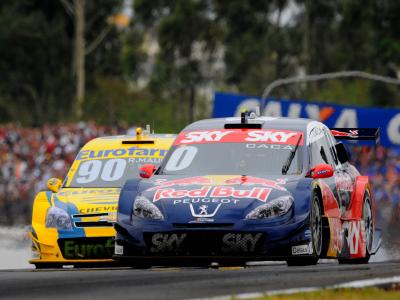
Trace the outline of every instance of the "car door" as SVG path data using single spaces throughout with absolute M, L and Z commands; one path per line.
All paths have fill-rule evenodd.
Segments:
M 312 168 L 319 164 L 328 164 L 332 166 L 334 170 L 334 176 L 318 180 L 322 190 L 324 204 L 325 214 L 330 217 L 339 218 L 341 209 L 340 192 L 336 181 L 336 177 L 341 174 L 340 165 L 338 164 L 337 155 L 333 150 L 328 139 L 329 137 L 324 129 L 320 127 L 314 127 L 310 133 L 310 166 Z
M 336 188 L 338 192 L 338 199 L 340 203 L 341 211 L 342 214 L 349 208 L 351 200 L 351 196 L 353 192 L 355 179 L 355 175 L 353 169 L 349 163 L 341 164 L 338 159 L 335 146 L 335 140 L 332 135 L 328 130 L 324 129 L 326 137 L 326 140 L 333 158 L 336 166 L 335 179 Z

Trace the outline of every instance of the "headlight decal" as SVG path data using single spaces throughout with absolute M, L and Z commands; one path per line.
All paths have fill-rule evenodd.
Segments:
M 252 210 L 248 215 L 247 213 L 246 219 L 264 219 L 276 217 L 284 215 L 290 210 L 293 205 L 294 201 L 291 196 L 282 196 L 268 202 L 268 203 L 261 205 Z
M 60 200 L 59 199 L 57 195 L 57 194 L 52 193 L 51 198 L 52 196 L 51 202 L 54 204 L 50 207 L 56 207 L 61 209 L 65 211 L 71 216 L 74 214 L 78 214 L 79 212 L 78 208 L 73 203 L 69 202 L 64 202 Z M 84 237 L 86 237 L 86 234 L 83 228 L 77 228 L 73 226 L 72 227 L 71 229 L 63 229 L 57 228 L 59 238 Z M 76 219 L 72 220 L 71 218 L 71 222 L 74 221 L 80 221 Z
M 148 199 L 146 197 L 142 196 L 137 196 L 133 204 L 133 213 L 132 211 L 133 216 L 134 216 L 146 219 L 160 220 L 164 220 L 164 217 L 159 208 Z
M 55 228 L 63 230 L 72 230 L 72 222 L 70 217 L 67 211 L 58 207 L 54 206 L 48 209 L 46 217 L 46 227 L 49 228 Z

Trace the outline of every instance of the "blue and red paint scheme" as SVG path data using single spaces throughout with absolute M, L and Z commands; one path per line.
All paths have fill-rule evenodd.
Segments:
M 206 264 L 213 262 L 224 264 L 236 264 L 254 260 L 286 260 L 289 265 L 316 264 L 319 258 L 336 258 L 341 263 L 367 263 L 371 255 L 378 250 L 380 243 L 379 233 L 374 226 L 374 201 L 372 189 L 367 176 L 362 176 L 350 162 L 343 144 L 337 142 L 329 129 L 320 122 L 304 119 L 271 118 L 259 117 L 249 119 L 245 116 L 242 120 L 235 118 L 203 120 L 187 126 L 178 136 L 160 168 L 149 179 L 151 166 L 145 166 L 146 179 L 127 180 L 120 193 L 117 216 L 115 254 L 113 258 L 134 266 Z M 242 174 L 165 174 L 165 168 L 174 152 L 180 147 L 210 143 L 247 143 L 250 139 L 254 144 L 282 150 L 282 145 L 293 151 L 298 145 L 298 153 L 292 156 L 298 160 L 299 172 L 279 174 L 265 174 L 261 172 Z M 284 213 L 267 217 L 268 212 L 263 210 L 266 204 L 286 206 Z M 147 215 L 138 215 L 136 210 L 138 201 L 150 202 Z M 257 210 L 260 217 L 251 218 Z

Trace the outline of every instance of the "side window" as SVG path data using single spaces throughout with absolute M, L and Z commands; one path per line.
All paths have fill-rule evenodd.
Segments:
M 312 141 L 310 145 L 310 157 L 311 165 L 314 166 L 318 164 L 328 164 L 334 167 L 334 159 L 331 150 L 327 141 L 326 133 L 320 128 L 316 127 L 311 131 L 310 136 Z
M 325 129 L 324 130 L 325 134 L 327 138 L 328 143 L 331 154 L 335 163 L 335 165 L 339 165 L 338 155 L 337 157 L 337 155 L 335 146 L 336 142 L 334 138 L 330 132 Z

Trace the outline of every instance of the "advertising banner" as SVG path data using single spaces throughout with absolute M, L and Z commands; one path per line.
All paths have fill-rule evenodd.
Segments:
M 339 105 L 327 103 L 320 103 L 297 100 L 282 100 L 269 98 L 264 109 L 261 113 L 266 116 L 279 117 L 304 118 L 308 118 L 320 121 L 332 128 L 364 128 L 379 127 L 381 131 L 381 144 L 384 146 L 400 146 L 400 109 L 388 108 L 371 108 Z M 244 109 L 253 110 L 260 105 L 261 98 L 238 94 L 229 93 L 215 92 L 214 99 L 213 118 L 239 116 Z

